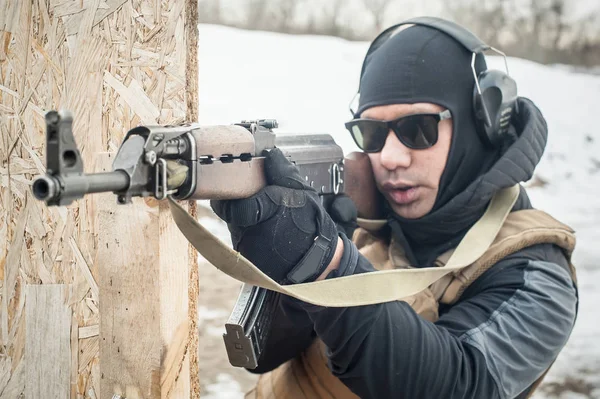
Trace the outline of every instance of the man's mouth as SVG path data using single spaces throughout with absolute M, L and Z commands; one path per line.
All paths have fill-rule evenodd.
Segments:
M 415 185 L 401 184 L 397 185 L 393 185 L 388 183 L 383 186 L 384 191 L 388 194 L 389 199 L 398 204 L 401 205 L 409 204 L 417 199 L 418 190 L 419 186 Z

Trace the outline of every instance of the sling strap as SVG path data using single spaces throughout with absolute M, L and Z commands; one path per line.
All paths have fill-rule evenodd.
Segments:
M 239 281 L 285 294 L 311 304 L 332 307 L 344 307 L 359 306 L 394 301 L 420 292 L 447 274 L 464 268 L 470 265 L 482 256 L 493 242 L 519 195 L 520 189 L 519 184 L 497 191 L 484 214 L 470 229 L 460 243 L 444 267 L 384 270 L 307 283 L 288 285 L 280 285 L 265 274 L 242 255 L 221 241 L 185 211 L 176 201 L 169 197 L 169 205 L 176 224 L 187 239 L 206 260 L 223 272 Z

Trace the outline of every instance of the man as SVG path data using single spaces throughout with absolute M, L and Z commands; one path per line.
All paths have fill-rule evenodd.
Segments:
M 496 192 L 530 179 L 542 154 L 547 134 L 544 117 L 530 100 L 518 98 L 518 112 L 512 116 L 510 131 L 499 145 L 490 146 L 482 136 L 473 105 L 474 77 L 470 67 L 472 54 L 452 36 L 431 27 L 416 24 L 391 36 L 366 58 L 360 84 L 360 104 L 354 120 L 346 124 L 359 146 L 368 153 L 376 183 L 383 197 L 386 223 L 377 228 L 353 230 L 356 211 L 345 197 L 338 198 L 330 210 L 333 219 L 320 204 L 316 192 L 306 184 L 292 164 L 276 148 L 265 157 L 268 186 L 251 199 L 211 202 L 215 212 L 229 224 L 234 247 L 274 280 L 284 285 L 372 272 L 383 268 L 442 267 L 466 234 L 482 216 Z M 523 187 L 494 244 L 485 252 L 492 261 L 475 263 L 464 272 L 452 274 L 411 298 L 372 305 L 340 308 L 316 306 L 282 295 L 265 349 L 254 372 L 262 374 L 253 396 L 263 398 L 519 398 L 529 396 L 567 341 L 575 321 L 578 299 L 570 257 L 574 244 L 571 230 L 542 212 L 534 211 Z M 317 258 L 311 255 L 318 241 L 324 249 Z M 486 70 L 485 61 L 477 58 L 477 72 Z

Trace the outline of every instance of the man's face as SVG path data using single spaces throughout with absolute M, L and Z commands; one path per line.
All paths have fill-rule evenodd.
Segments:
M 389 131 L 384 147 L 380 153 L 368 153 L 370 159 L 377 186 L 389 203 L 394 212 L 400 216 L 409 219 L 419 218 L 430 212 L 434 205 L 437 195 L 441 177 L 445 167 L 450 147 L 452 135 L 452 124 L 451 119 L 441 121 L 438 125 L 439 138 L 436 144 L 432 148 L 415 150 L 408 148 L 399 141 L 393 131 Z M 372 107 L 362 112 L 361 117 L 382 120 L 392 120 L 405 115 L 421 113 L 439 113 L 445 109 L 438 105 L 430 103 L 416 103 L 414 104 L 396 104 Z

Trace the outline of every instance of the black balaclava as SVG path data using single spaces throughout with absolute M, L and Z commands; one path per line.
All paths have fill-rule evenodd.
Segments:
M 436 220 L 438 212 L 480 175 L 486 172 L 498 159 L 500 151 L 486 146 L 477 133 L 473 108 L 473 93 L 475 82 L 471 67 L 472 53 L 450 36 L 433 28 L 417 25 L 406 28 L 390 38 L 366 59 L 364 72 L 360 84 L 359 107 L 355 116 L 374 106 L 401 103 L 411 103 L 426 102 L 438 104 L 450 110 L 452 116 L 453 134 L 449 155 L 442 175 L 436 200 L 431 212 L 419 219 L 405 219 L 393 213 L 388 206 L 390 224 L 396 236 L 403 236 L 409 247 L 409 260 L 423 266 L 432 261 L 431 257 L 447 246 L 456 244 L 456 238 L 460 239 L 472 224 L 485 210 L 486 203 L 471 211 L 479 214 L 455 220 Z M 476 66 L 477 72 L 487 69 L 484 58 L 478 56 Z

